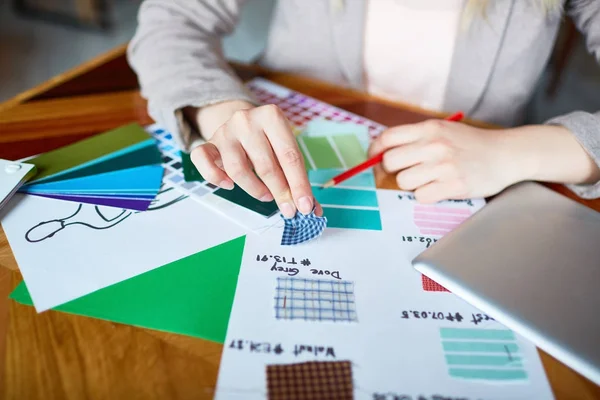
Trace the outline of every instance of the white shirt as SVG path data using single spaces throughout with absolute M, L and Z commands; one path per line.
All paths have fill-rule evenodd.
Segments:
M 368 0 L 365 26 L 364 57 L 364 67 L 367 90 L 374 95 L 415 105 L 430 110 L 442 111 L 444 98 L 464 4 L 464 0 Z

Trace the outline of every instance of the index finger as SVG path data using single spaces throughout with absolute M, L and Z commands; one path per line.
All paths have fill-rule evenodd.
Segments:
M 401 125 L 389 128 L 380 134 L 380 136 L 375 139 L 369 149 L 369 155 L 372 156 L 388 150 L 392 148 L 407 144 L 413 143 L 423 138 L 426 128 L 423 123 L 418 123 L 416 124 L 411 124 Z
M 303 214 L 307 214 L 311 212 L 315 204 L 307 174 L 303 158 L 292 130 L 291 126 L 281 111 L 275 106 L 270 106 L 275 109 L 269 110 L 268 121 L 263 125 L 263 129 L 270 143 L 282 169 L 291 191 L 292 197 L 297 207 Z

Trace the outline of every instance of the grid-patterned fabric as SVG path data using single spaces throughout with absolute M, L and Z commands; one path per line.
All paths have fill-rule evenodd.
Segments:
M 448 290 L 439 284 L 428 277 L 424 275 L 422 275 L 422 286 L 424 291 L 437 292 L 449 292 Z
M 272 400 L 305 400 L 338 399 L 342 400 L 353 399 L 353 389 L 351 361 L 336 361 L 328 362 L 318 361 L 284 365 L 267 365 L 267 399 Z
M 315 215 L 313 210 L 310 214 L 304 215 L 298 211 L 293 218 L 284 218 L 284 228 L 281 241 L 281 245 L 294 245 L 309 241 L 321 235 L 327 224 L 327 219 L 324 217 L 319 217 Z
M 353 282 L 338 280 L 323 280 L 286 277 L 278 277 L 275 298 L 275 315 L 277 319 L 316 321 L 357 322 Z

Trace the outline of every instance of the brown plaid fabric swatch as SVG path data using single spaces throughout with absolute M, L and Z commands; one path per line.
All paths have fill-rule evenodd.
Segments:
M 293 364 L 267 366 L 268 400 L 292 400 L 353 399 L 353 387 L 351 361 L 335 361 L 333 362 L 308 362 Z

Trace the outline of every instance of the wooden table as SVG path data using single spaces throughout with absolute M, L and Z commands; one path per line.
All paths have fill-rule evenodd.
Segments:
M 21 305 L 7 299 L 8 294 L 22 279 L 4 233 L 0 231 L 0 398 L 13 399 L 188 399 L 211 398 L 214 392 L 222 345 L 202 340 L 52 311 L 37 314 L 33 308 Z M 152 122 L 146 112 L 146 102 L 140 97 L 136 77 L 127 64 L 124 53 L 125 48 L 121 47 L 51 80 L 0 105 L 0 158 L 15 159 L 47 151 L 132 121 L 145 125 Z M 292 75 L 267 71 L 255 67 L 235 65 L 238 72 L 244 79 L 259 75 L 316 98 L 387 125 L 421 121 L 436 114 L 405 105 L 390 103 L 363 94 Z M 560 399 L 600 399 L 600 388 L 540 350 L 541 356 L 556 397 Z M 396 188 L 393 177 L 379 176 L 378 186 Z M 561 186 L 553 185 L 554 189 L 572 198 L 577 198 Z M 580 201 L 599 211 L 600 201 Z

